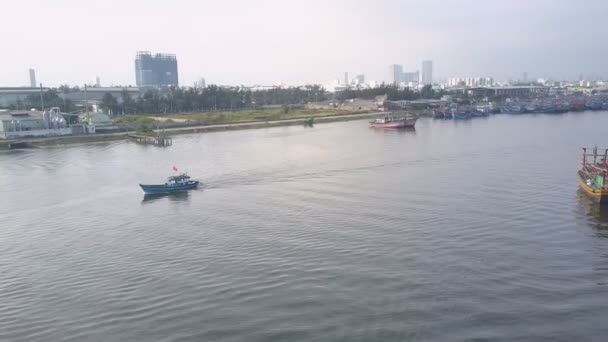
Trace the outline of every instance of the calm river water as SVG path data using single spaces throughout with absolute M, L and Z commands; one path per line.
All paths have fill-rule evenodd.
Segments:
M 0 152 L 0 341 L 293 341 L 604 341 L 608 335 L 608 216 L 577 190 L 577 174 L 582 146 L 608 145 L 608 111 L 560 115 L 497 116 L 464 122 L 420 120 L 415 132 L 373 131 L 362 121 L 321 124 L 312 128 L 290 127 L 177 136 L 169 149 L 119 142 Z M 145 199 L 137 184 L 162 182 L 174 165 L 206 183 L 204 187 L 183 195 Z

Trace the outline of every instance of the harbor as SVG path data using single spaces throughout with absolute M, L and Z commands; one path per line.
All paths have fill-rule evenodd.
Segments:
M 321 340 L 332 340 L 349 319 L 382 329 L 415 330 L 428 340 L 464 340 L 471 336 L 486 336 L 488 329 L 511 341 L 534 320 L 534 334 L 558 337 L 554 326 L 567 326 L 568 333 L 590 340 L 602 340 L 605 334 L 606 255 L 608 247 L 608 219 L 605 211 L 579 187 L 582 147 L 598 145 L 597 164 L 602 161 L 608 112 L 588 111 L 558 115 L 493 115 L 480 119 L 450 121 L 421 117 L 413 130 L 371 130 L 368 118 L 315 125 L 314 129 L 299 125 L 174 136 L 171 148 L 156 148 L 120 140 L 53 148 L 2 151 L 0 155 L 0 188 L 12 197 L 1 206 L 2 273 L 5 283 L 0 300 L 17 311 L 0 311 L 0 330 L 4 336 L 34 336 L 44 330 L 44 340 L 81 339 L 119 340 L 113 331 L 129 331 L 136 340 L 152 340 L 164 331 L 188 331 L 202 340 L 237 341 L 245 334 L 256 340 L 276 333 L 276 327 L 298 321 Z M 183 170 L 205 183 L 187 192 L 146 197 L 138 184 L 158 184 Z M 290 341 L 309 341 L 295 330 L 285 329 Z M 397 326 L 385 317 L 400 317 Z M 77 220 L 67 219 L 71 212 L 78 212 Z M 166 317 L 198 317 L 193 321 Z M 200 321 L 217 322 L 211 329 Z M 87 298 L 94 298 L 96 305 L 88 305 Z M 336 310 L 350 315 L 334 315 Z

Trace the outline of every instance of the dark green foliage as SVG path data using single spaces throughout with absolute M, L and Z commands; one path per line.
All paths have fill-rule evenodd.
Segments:
M 115 113 L 119 113 L 120 111 L 117 99 L 110 93 L 108 92 L 109 93 L 105 93 L 103 97 L 101 102 L 101 106 L 106 112 Z
M 68 99 L 64 99 L 60 97 L 56 89 L 50 89 L 47 91 L 43 92 L 44 106 L 45 108 L 58 107 L 60 108 L 62 112 L 72 112 L 76 109 L 73 103 Z M 23 107 L 18 109 L 28 109 L 35 108 L 40 109 L 41 107 L 40 94 L 33 94 L 26 97 L 25 101 L 22 102 Z
M 358 89 L 348 89 L 337 93 L 336 98 L 341 101 L 356 98 L 372 100 L 381 95 L 387 95 L 387 100 L 392 101 L 425 99 L 440 98 L 442 94 L 441 92 L 435 92 L 430 85 L 427 85 L 422 88 L 420 92 L 414 91 L 409 88 L 400 88 L 396 85 L 383 83 L 379 86 L 374 88 Z
M 301 87 L 281 88 L 257 91 L 253 91 L 239 87 L 227 88 L 210 85 L 205 88 L 171 88 L 167 91 L 149 90 L 137 98 L 131 98 L 126 91 L 121 96 L 121 104 L 112 112 L 126 114 L 161 114 L 184 113 L 226 110 L 237 110 L 275 105 L 304 104 L 310 102 L 325 100 L 326 96 L 325 90 L 320 86 L 312 85 Z

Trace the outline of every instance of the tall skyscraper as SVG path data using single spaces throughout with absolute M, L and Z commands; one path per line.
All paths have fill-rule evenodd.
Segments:
M 403 74 L 403 66 L 401 65 L 394 64 L 389 66 L 389 79 L 393 84 L 397 84 L 397 85 L 402 82 Z
M 30 87 L 35 88 L 37 87 L 35 72 L 35 70 L 31 68 L 29 69 Z
M 344 75 L 344 85 L 348 85 L 349 83 L 348 72 L 345 72 Z
M 432 68 L 433 70 L 432 61 L 430 60 L 426 60 L 422 62 L 422 67 L 421 82 L 423 85 L 427 85 L 432 84 Z
M 158 53 L 153 55 L 148 51 L 138 51 L 135 61 L 136 81 L 137 86 L 142 87 L 157 87 L 178 86 L 178 75 L 177 60 L 175 55 Z

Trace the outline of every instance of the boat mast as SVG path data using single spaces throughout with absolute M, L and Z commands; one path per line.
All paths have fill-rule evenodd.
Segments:
M 583 168 L 585 167 L 586 163 L 586 149 L 588 148 L 583 148 Z
M 594 158 L 593 160 L 594 166 L 597 162 L 597 145 L 596 145 L 593 150 L 594 156 L 593 154 Z

